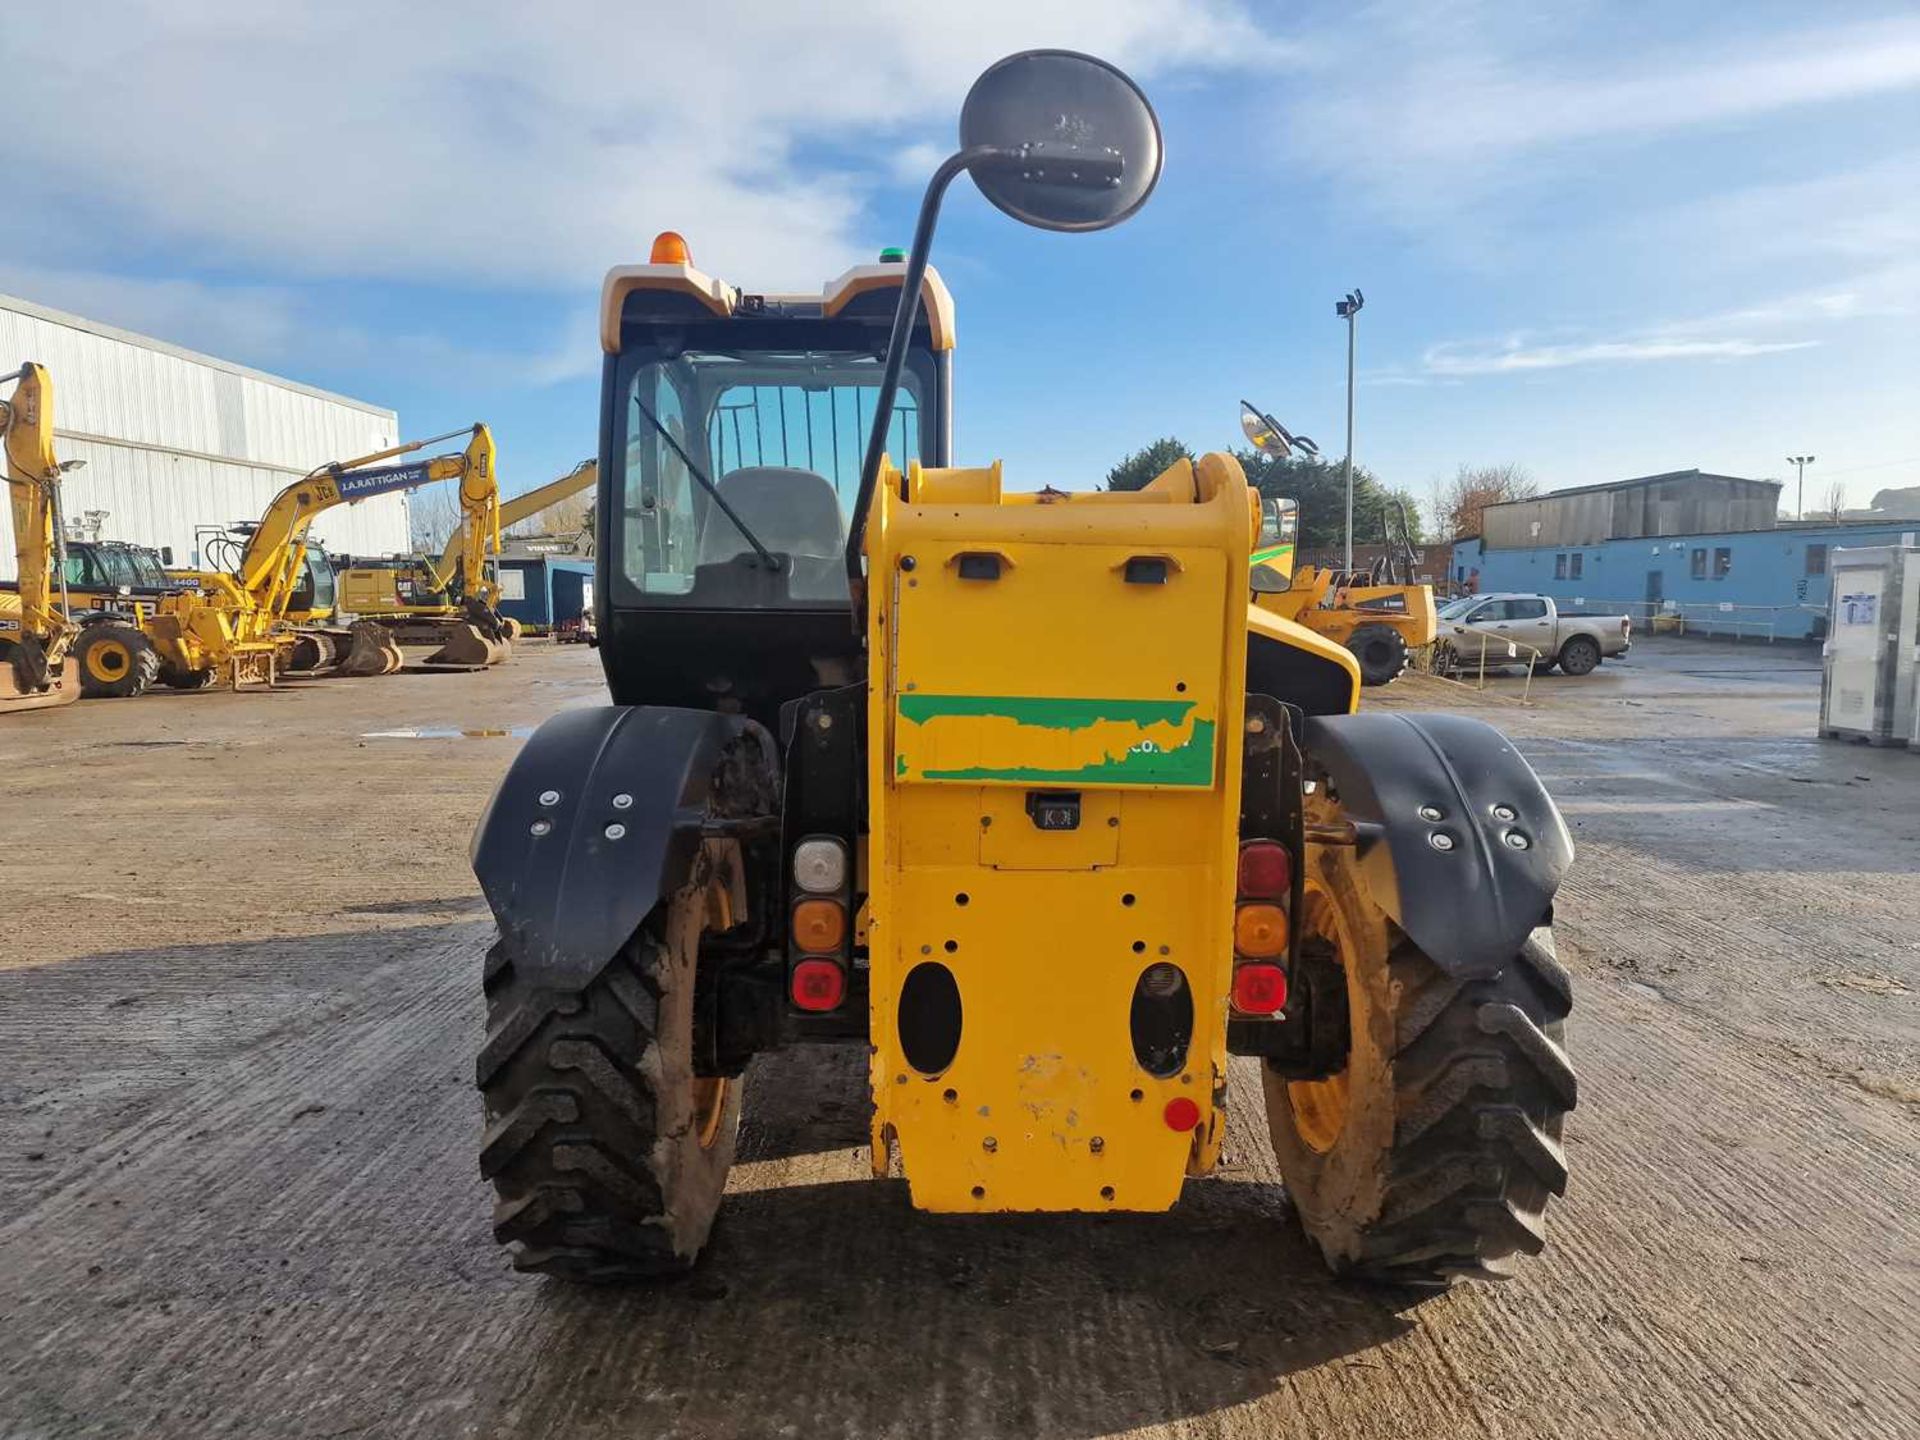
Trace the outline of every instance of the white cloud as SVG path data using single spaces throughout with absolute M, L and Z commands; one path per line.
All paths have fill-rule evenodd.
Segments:
M 1305 49 L 1324 66 L 1315 83 L 1300 88 L 1285 120 L 1288 148 L 1298 161 L 1334 176 L 1397 218 L 1412 222 L 1439 212 L 1469 212 L 1486 197 L 1541 178 L 1525 158 L 1592 142 L 1637 142 L 1797 109 L 1920 88 L 1920 16 L 1751 34 L 1711 23 L 1679 44 L 1643 42 L 1613 9 L 1411 0 L 1370 10 L 1367 23 L 1341 27 Z
M 1423 367 L 1428 374 L 1455 377 L 1531 372 L 1584 366 L 1631 364 L 1689 359 L 1730 360 L 1814 347 L 1818 341 L 1774 341 L 1647 338 L 1562 344 L 1532 344 L 1516 337 L 1495 346 L 1445 344 L 1429 348 L 1423 359 Z
M 0 258 L 0 292 L 223 358 L 244 357 L 247 362 L 300 380 L 325 370 L 353 370 L 376 382 L 398 375 L 429 373 L 446 388 L 504 389 L 515 384 L 546 385 L 599 373 L 597 312 L 592 305 L 564 307 L 548 339 L 526 352 L 490 344 L 484 333 L 457 336 L 403 330 L 378 333 L 335 318 L 298 287 L 222 284 L 33 265 Z
M 763 0 L 638 7 L 599 0 L 529 9 L 432 0 L 396 5 L 387 0 L 131 0 L 112 6 L 49 6 L 10 20 L 10 87 L 10 212 L 35 224 L 9 237 L 15 254 L 32 239 L 101 266 L 131 247 L 279 274 L 574 287 L 594 282 L 607 265 L 639 255 L 659 228 L 687 232 L 703 267 L 769 287 L 815 284 L 870 248 L 855 238 L 869 189 L 888 173 L 818 157 L 891 148 L 950 126 L 971 76 L 1002 53 L 1034 44 L 1072 44 L 1151 74 L 1270 61 L 1275 48 L 1230 0 L 1067 0 L 1044 8 L 1005 0 L 941 7 L 866 0 L 826 8 Z

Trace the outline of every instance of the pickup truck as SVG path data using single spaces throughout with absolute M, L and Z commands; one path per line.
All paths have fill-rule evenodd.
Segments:
M 1591 673 L 1604 658 L 1625 655 L 1631 646 L 1631 618 L 1626 615 L 1567 614 L 1559 611 L 1553 598 L 1535 594 L 1501 593 L 1463 597 L 1439 609 L 1437 644 L 1447 668 L 1475 669 L 1487 667 L 1535 664 L 1536 670 L 1549 670 L 1557 666 L 1570 677 Z

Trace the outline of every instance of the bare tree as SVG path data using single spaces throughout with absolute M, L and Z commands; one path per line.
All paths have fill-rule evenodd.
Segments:
M 1530 498 L 1540 493 L 1538 484 L 1522 465 L 1509 463 L 1501 465 L 1460 466 L 1452 478 L 1437 484 L 1431 505 L 1438 535 L 1446 540 L 1481 534 L 1483 513 L 1488 506 L 1509 501 Z
M 1843 482 L 1834 482 L 1829 485 L 1826 491 L 1820 514 L 1821 518 L 1836 522 L 1843 519 L 1846 506 L 1846 488 Z

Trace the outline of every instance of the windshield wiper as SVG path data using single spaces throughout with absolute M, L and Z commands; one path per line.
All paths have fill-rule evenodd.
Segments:
M 769 570 L 777 573 L 781 568 L 779 559 L 758 538 L 721 494 L 717 486 L 666 427 L 662 424 L 636 394 L 633 398 L 635 406 L 673 450 L 692 475 L 752 547 Z

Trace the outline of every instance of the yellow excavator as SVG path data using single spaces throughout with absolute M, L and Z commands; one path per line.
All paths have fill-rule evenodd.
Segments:
M 478 425 L 319 468 L 280 492 L 259 521 L 234 537 L 238 557 L 232 569 L 185 572 L 194 590 L 165 598 L 144 625 L 144 636 L 160 658 L 160 679 L 181 688 L 201 688 L 223 678 L 236 687 L 250 680 L 271 683 L 304 637 L 286 622 L 290 606 L 306 570 L 307 531 L 315 516 L 335 506 L 448 479 L 461 480 L 462 504 L 471 514 L 498 510 L 495 449 L 489 428 Z M 492 663 L 507 642 L 489 602 L 482 597 L 468 602 L 467 619 L 447 626 L 441 650 L 424 662 L 430 667 L 468 669 Z M 400 648 L 377 623 L 305 634 L 346 646 L 344 655 L 315 646 L 314 659 L 338 674 L 376 674 L 401 668 Z M 464 452 L 396 465 L 381 463 L 460 435 L 470 436 Z M 483 559 L 489 545 L 497 551 L 497 526 L 478 524 L 471 549 Z
M 499 531 L 597 485 L 598 462 L 590 458 L 558 478 L 496 506 L 491 513 L 463 505 L 463 516 L 437 561 L 421 553 L 384 562 L 362 561 L 350 564 L 337 573 L 338 607 L 344 613 L 381 622 L 400 644 L 428 643 L 448 621 L 462 617 L 462 603 L 469 599 L 467 575 L 481 576 L 476 590 L 490 610 L 498 606 L 498 579 L 483 568 L 484 548 L 476 543 L 485 527 L 493 526 L 496 552 Z M 517 621 L 503 621 L 510 638 L 517 638 Z
M 80 698 L 79 672 L 70 651 L 80 629 L 72 622 L 64 593 L 63 527 L 59 512 L 59 482 L 64 468 L 53 453 L 53 397 L 51 377 L 43 366 L 29 362 L 0 381 L 16 381 L 12 394 L 0 404 L 0 433 L 4 433 L 6 468 L 18 568 L 18 594 L 0 595 L 0 713 L 66 705 Z M 53 594 L 57 584 L 62 591 L 57 603 Z

